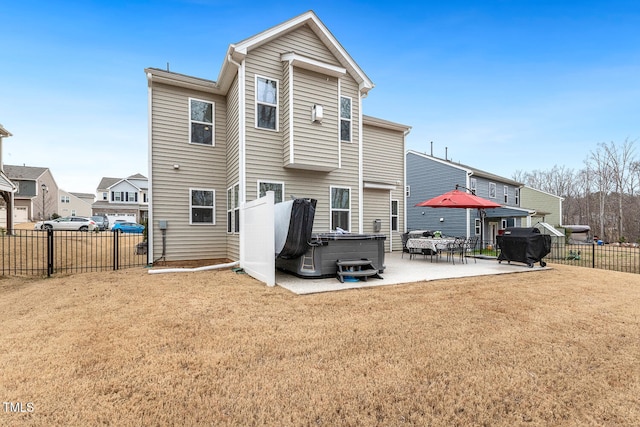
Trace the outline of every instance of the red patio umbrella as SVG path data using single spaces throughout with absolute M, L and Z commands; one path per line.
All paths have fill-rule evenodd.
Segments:
M 471 193 L 469 193 L 456 189 L 417 204 L 415 206 L 423 207 L 446 208 L 474 208 L 481 209 L 502 207 L 501 205 L 492 201 L 482 198 Z
M 484 247 L 482 241 L 484 234 L 483 226 L 485 215 L 484 209 L 489 208 L 495 208 L 502 207 L 502 205 L 467 192 L 458 190 L 459 185 L 456 185 L 456 189 L 417 204 L 415 206 L 423 207 L 444 208 L 471 208 L 478 209 L 481 217 L 481 230 L 480 234 L 481 238 L 481 246 Z

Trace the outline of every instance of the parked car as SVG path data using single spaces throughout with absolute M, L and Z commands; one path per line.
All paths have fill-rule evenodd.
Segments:
M 115 232 L 124 233 L 135 233 L 139 234 L 144 232 L 145 227 L 139 223 L 129 222 L 117 222 L 112 226 L 111 230 Z
M 47 229 L 58 230 L 81 231 L 94 231 L 97 227 L 96 222 L 89 218 L 76 216 L 71 216 L 69 217 L 63 217 L 52 220 L 42 221 L 37 222 L 34 226 L 34 229 L 39 230 L 43 230 Z
M 97 216 L 92 216 L 91 218 L 96 224 L 99 230 L 102 231 L 107 230 L 109 225 L 109 221 L 107 217 L 105 216 L 99 215 L 95 215 Z

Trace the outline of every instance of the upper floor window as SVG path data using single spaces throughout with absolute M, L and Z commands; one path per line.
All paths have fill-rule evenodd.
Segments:
M 215 217 L 214 213 L 215 207 L 215 191 L 206 189 L 190 189 L 190 224 L 215 224 Z
M 107 201 L 108 200 L 108 196 L 107 192 L 103 192 L 102 195 L 102 199 L 103 201 Z
M 411 193 L 411 190 L 410 185 L 406 185 L 405 188 L 405 195 L 407 198 L 410 197 Z
M 489 198 L 496 198 L 496 184 L 492 182 L 490 182 L 489 185 Z
M 335 230 L 339 228 L 346 231 L 350 231 L 350 188 L 331 187 L 330 191 L 331 193 L 331 216 L 331 229 Z
M 352 123 L 352 102 L 351 98 L 345 97 L 340 97 L 340 137 L 341 141 L 351 142 L 352 128 L 351 121 Z
M 190 99 L 190 143 L 209 145 L 214 145 L 213 136 L 214 104 L 210 102 L 194 99 Z
M 138 196 L 137 192 L 123 192 L 113 191 L 112 194 L 111 201 L 116 202 L 125 202 L 134 203 L 138 201 Z
M 284 183 L 280 182 L 274 182 L 258 181 L 258 197 L 264 197 L 267 191 L 274 191 L 274 203 L 279 203 L 283 201 L 284 189 Z
M 61 196 L 61 203 L 70 203 L 70 199 L 69 196 Z
M 256 76 L 256 127 L 266 129 L 277 130 L 278 120 L 278 81 L 262 77 Z
M 520 191 L 519 187 L 518 189 L 517 187 L 515 190 L 515 205 L 519 205 Z
M 471 190 L 473 194 L 475 194 L 477 189 L 477 179 L 475 178 L 470 178 L 470 190 Z
M 508 186 L 505 185 L 504 188 L 504 202 L 505 204 L 508 203 Z

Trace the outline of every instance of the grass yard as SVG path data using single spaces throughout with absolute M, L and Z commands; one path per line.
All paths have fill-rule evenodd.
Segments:
M 178 274 L 150 275 L 142 268 L 39 279 L 0 277 L 0 401 L 0 426 L 174 425 L 367 426 L 421 425 L 442 426 L 625 426 L 640 425 L 640 275 L 550 264 L 551 270 L 420 283 L 299 296 L 280 288 L 269 288 L 251 278 L 228 270 Z

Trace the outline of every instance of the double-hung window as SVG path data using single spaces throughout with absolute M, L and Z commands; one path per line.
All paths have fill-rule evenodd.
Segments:
M 239 184 L 236 184 L 231 187 L 227 189 L 227 233 L 235 233 L 239 232 L 240 228 L 239 217 L 240 210 L 239 209 Z
M 331 229 L 335 230 L 339 228 L 345 231 L 350 231 L 350 188 L 330 187 L 331 201 Z
M 496 197 L 496 184 L 492 182 L 490 182 L 489 185 L 489 198 L 495 199 Z
M 477 179 L 475 178 L 470 178 L 470 189 L 474 195 L 475 193 L 476 195 L 477 185 Z
M 204 224 L 215 225 L 215 190 L 205 189 L 190 189 L 190 224 Z
M 274 182 L 258 181 L 258 193 L 259 197 L 264 197 L 268 191 L 274 191 L 274 203 L 279 203 L 283 201 L 284 189 L 284 183 L 280 182 Z
M 214 116 L 214 103 L 205 101 L 190 98 L 190 143 L 214 146 L 213 130 Z
M 478 236 L 481 234 L 481 219 L 477 218 L 475 220 L 475 228 L 474 226 L 475 231 L 475 235 Z
M 504 188 L 504 203 L 507 204 L 508 202 L 508 186 L 505 185 Z
M 351 98 L 347 97 L 340 97 L 340 140 L 346 142 L 351 142 L 352 130 L 352 102 Z
M 256 127 L 264 129 L 277 130 L 278 126 L 278 81 L 264 77 L 256 76 Z
M 519 206 L 520 190 L 521 189 L 517 188 L 515 190 L 515 205 L 518 206 Z

